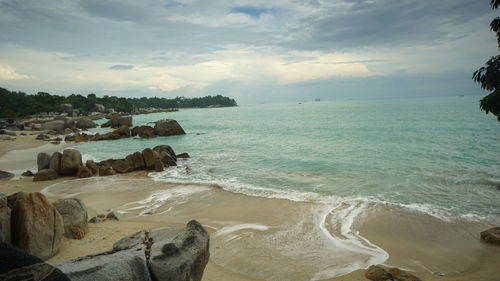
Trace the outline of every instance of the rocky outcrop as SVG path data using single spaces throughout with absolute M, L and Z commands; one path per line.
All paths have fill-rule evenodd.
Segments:
M 42 124 L 42 130 L 49 131 L 60 131 L 64 130 L 65 126 L 65 125 L 64 121 L 59 120 L 55 120 L 53 121 L 49 121 Z
M 181 126 L 180 126 L 176 120 L 170 119 L 163 119 L 165 120 L 160 120 L 155 123 L 154 130 L 155 130 L 157 135 L 162 136 L 182 135 L 186 133 L 185 132 Z
M 131 131 L 132 136 L 138 136 L 142 138 L 152 138 L 156 137 L 156 132 L 153 127 L 144 125 L 145 126 L 138 126 L 134 127 Z
M 61 170 L 61 164 L 62 154 L 59 152 L 54 152 L 51 157 L 50 159 L 50 163 L 49 168 L 54 170 L 58 173 L 56 174 L 60 174 Z
M 73 281 L 86 280 L 125 280 L 185 281 L 200 281 L 209 258 L 209 236 L 203 227 L 197 221 L 190 221 L 184 229 L 169 227 L 154 229 L 149 232 L 142 231 L 117 241 L 109 251 L 72 260 L 56 266 Z
M 397 268 L 392 268 L 387 271 L 385 268 L 375 265 L 371 265 L 365 273 L 365 277 L 370 280 L 375 281 L 387 281 L 391 280 L 400 281 L 422 281 L 421 279 L 407 272 L 401 270 Z
M 108 176 L 115 175 L 116 173 L 116 172 L 112 167 L 108 165 L 104 165 L 99 167 L 99 175 L 102 176 Z
M 118 128 L 122 126 L 132 127 L 132 118 L 131 116 L 125 117 L 117 116 L 110 119 L 110 120 L 100 126 L 104 128 L 107 127 Z
M 154 168 L 155 154 L 154 154 L 152 149 L 151 148 L 147 148 L 142 151 L 142 154 L 146 168 L 146 169 L 151 170 L 155 169 Z
M 59 250 L 59 244 L 64 231 L 63 221 L 62 217 L 52 204 L 48 202 L 44 195 L 38 192 L 32 193 L 27 193 L 19 192 L 8 197 L 8 203 L 11 209 L 11 232 L 12 244 L 24 251 L 38 257 L 43 260 L 47 259 L 55 255 Z
M 7 281 L 25 281 L 29 280 L 44 281 L 70 281 L 70 279 L 58 269 L 53 266 L 43 262 L 42 260 L 19 249 L 7 243 L 0 243 L 0 280 Z
M 495 227 L 490 229 L 489 229 L 482 232 L 480 234 L 481 239 L 486 242 L 498 245 L 500 245 L 500 227 Z
M 141 152 L 135 152 L 132 154 L 127 156 L 126 158 L 127 160 L 132 162 L 133 164 L 134 170 L 140 170 L 145 169 L 146 166 L 145 165 L 144 159 Z
M 62 175 L 69 176 L 73 176 L 77 173 L 78 169 L 82 164 L 82 159 L 81 155 L 79 151 L 74 149 L 65 149 L 63 152 L 61 160 L 61 169 L 60 174 Z
M 33 181 L 45 181 L 57 179 L 58 175 L 56 171 L 52 169 L 45 169 L 38 171 L 34 176 Z
M 80 118 L 82 119 L 78 119 L 76 123 L 76 127 L 80 129 L 84 129 L 85 130 L 91 128 L 96 128 L 97 126 L 93 121 L 87 118 Z
M 50 162 L 51 156 L 47 153 L 39 153 L 37 156 L 37 165 L 38 171 L 50 168 Z
M 11 210 L 9 206 L 8 205 L 7 198 L 4 194 L 0 193 L 0 242 L 11 243 Z
M 134 169 L 133 163 L 129 160 L 125 159 L 120 159 L 113 162 L 113 163 L 111 167 L 117 172 L 120 173 L 125 173 L 133 171 Z
M 78 199 L 64 199 L 58 201 L 54 203 L 55 208 L 56 208 L 63 218 L 64 226 L 64 236 L 68 238 L 75 239 L 82 239 L 88 231 L 88 217 L 86 208 L 82 201 Z

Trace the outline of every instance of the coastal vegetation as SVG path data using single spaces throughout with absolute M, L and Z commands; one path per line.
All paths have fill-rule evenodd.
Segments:
M 74 109 L 78 109 L 82 112 L 93 112 L 96 104 L 101 104 L 108 108 L 112 108 L 116 111 L 121 112 L 131 112 L 139 108 L 200 108 L 221 106 L 236 106 L 237 104 L 234 99 L 220 95 L 192 98 L 178 97 L 171 99 L 156 97 L 151 97 L 129 98 L 104 95 L 103 97 L 99 97 L 94 94 L 90 94 L 85 96 L 78 94 L 72 94 L 68 96 L 52 95 L 48 93 L 42 92 L 32 95 L 21 92 L 10 91 L 4 88 L 0 88 L 0 117 L 23 117 L 43 112 L 58 112 L 60 104 L 71 104 Z
M 474 72 L 473 77 L 474 81 L 480 84 L 481 88 L 488 91 L 492 91 L 489 95 L 485 96 L 480 102 L 480 108 L 488 114 L 490 112 L 497 117 L 497 119 L 500 123 L 500 55 L 496 55 L 489 59 L 483 67 Z M 496 33 L 499 51 L 500 49 L 500 17 L 496 17 L 490 24 L 490 30 Z M 490 4 L 493 9 L 497 9 L 500 4 L 500 0 L 491 0 Z

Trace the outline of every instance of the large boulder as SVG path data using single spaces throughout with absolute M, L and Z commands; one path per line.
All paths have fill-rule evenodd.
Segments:
M 32 193 L 27 193 L 19 192 L 8 197 L 8 203 L 11 209 L 11 232 L 12 244 L 24 251 L 37 257 L 43 260 L 47 259 L 58 253 L 60 241 L 64 231 L 63 218 L 51 203 L 50 204 L 43 194 L 38 192 Z
M 116 171 L 109 165 L 104 165 L 99 167 L 99 176 L 108 176 L 115 175 L 116 173 Z
M 164 170 L 165 166 L 162 161 L 161 159 L 157 158 L 155 160 L 154 167 L 156 172 L 160 172 Z
M 132 117 L 130 116 L 125 117 L 117 116 L 115 117 L 114 117 L 105 123 L 100 126 L 103 127 L 107 127 L 118 128 L 124 125 L 130 127 L 132 127 Z
M 61 164 L 62 154 L 59 152 L 54 152 L 51 157 L 50 160 L 49 168 L 54 170 L 59 174 L 61 170 Z
M 142 138 L 152 138 L 156 137 L 156 132 L 153 127 L 144 125 L 144 126 L 133 127 L 135 128 L 133 129 L 137 128 L 137 135 Z
M 185 132 L 181 126 L 180 126 L 176 120 L 170 119 L 163 119 L 165 120 L 160 120 L 155 123 L 154 130 L 155 130 L 157 135 L 162 136 L 181 135 L 185 134 Z
M 147 148 L 142 151 L 142 155 L 145 163 L 146 169 L 151 170 L 155 169 L 154 168 L 155 154 L 152 149 L 148 148 Z
M 64 121 L 59 120 L 55 120 L 53 121 L 49 121 L 42 124 L 42 130 L 49 131 L 60 131 L 64 130 L 65 126 L 65 125 Z
M 76 122 L 72 119 L 65 116 L 58 116 L 54 117 L 54 120 L 59 120 L 64 122 L 64 127 L 65 129 L 74 127 L 75 123 Z
M 69 176 L 73 176 L 77 173 L 78 169 L 82 164 L 82 159 L 81 155 L 79 151 L 74 149 L 65 149 L 63 152 L 61 160 L 61 169 L 60 171 L 61 175 Z
M 96 128 L 97 126 L 93 121 L 87 118 L 80 118 L 82 119 L 78 119 L 76 123 L 76 127 L 80 129 L 83 129 Z
M 132 161 L 129 160 L 131 159 L 121 159 L 114 161 L 111 167 L 117 172 L 120 173 L 125 173 L 130 172 L 134 170 L 134 166 Z
M 176 154 L 170 145 L 158 145 L 153 148 L 153 150 L 159 153 L 159 154 L 163 151 L 167 152 L 170 156 L 176 160 Z
M 0 193 L 0 242 L 12 243 L 11 242 L 11 210 L 9 206 L 8 205 L 7 198 L 4 194 Z
M 116 134 L 123 138 L 127 138 L 131 136 L 130 130 L 128 126 L 124 125 L 122 126 L 121 126 L 117 129 L 112 132 L 114 134 Z
M 127 161 L 131 161 L 133 164 L 134 170 L 140 170 L 145 169 L 145 165 L 143 157 L 141 153 L 142 152 L 134 152 L 134 153 L 127 156 L 126 159 Z
M 37 165 L 38 171 L 50 168 L 50 163 L 51 157 L 48 153 L 44 153 L 38 153 L 37 158 Z
M 82 239 L 88 231 L 88 217 L 86 208 L 82 201 L 78 199 L 63 199 L 54 203 L 55 207 L 62 216 L 64 223 L 64 236 L 68 238 L 75 239 Z
M 6 281 L 23 281 L 27 280 L 46 281 L 69 281 L 71 280 L 58 269 L 44 262 L 40 259 L 25 252 L 7 243 L 0 243 L 0 279 Z
M 99 173 L 99 166 L 92 160 L 87 160 L 85 164 L 85 166 L 89 168 L 93 175 L 98 175 Z
M 159 159 L 161 159 L 161 160 L 166 167 L 173 166 L 177 166 L 176 161 L 170 154 L 165 151 L 161 151 L 159 154 Z
M 93 175 L 92 171 L 86 166 L 80 166 L 77 171 L 76 176 L 78 178 L 85 178 L 92 177 Z
M 73 111 L 73 107 L 72 104 L 60 104 L 59 107 L 59 109 L 61 112 L 70 113 Z
M 154 229 L 149 232 L 149 237 L 153 244 L 150 251 L 149 269 L 156 280 L 199 281 L 202 279 L 203 272 L 209 258 L 209 236 L 201 224 L 192 219 L 187 225 L 185 229 L 181 229 L 173 227 L 167 227 Z
M 95 104 L 94 107 L 95 111 L 99 112 L 100 113 L 105 113 L 106 111 L 106 109 L 104 105 L 100 104 Z
M 45 169 L 38 171 L 34 176 L 33 181 L 44 181 L 57 179 L 58 175 L 56 171 L 52 169 Z
M 482 232 L 480 234 L 482 240 L 489 243 L 500 245 L 500 227 L 496 227 L 489 229 Z

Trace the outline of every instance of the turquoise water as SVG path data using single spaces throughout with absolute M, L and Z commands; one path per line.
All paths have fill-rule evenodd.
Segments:
M 241 106 L 232 108 L 190 109 L 177 112 L 134 116 L 134 125 L 139 125 L 165 118 L 177 119 L 186 131 L 187 135 L 149 139 L 127 139 L 86 143 L 77 147 L 87 157 L 99 160 L 123 157 L 135 151 L 161 144 L 170 144 L 177 153 L 188 152 L 192 157 L 187 160 L 179 160 L 179 167 L 172 167 L 161 173 L 151 173 L 153 180 L 193 182 L 215 184 L 231 191 L 261 196 L 288 198 L 292 200 L 327 201 L 337 198 L 351 198 L 396 204 L 449 219 L 485 220 L 494 223 L 500 222 L 500 191 L 496 189 L 500 182 L 500 124 L 495 118 L 480 111 L 478 104 L 479 97 L 440 97 L 351 101 L 319 102 Z

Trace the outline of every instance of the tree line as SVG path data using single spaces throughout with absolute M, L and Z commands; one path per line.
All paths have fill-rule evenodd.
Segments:
M 82 112 L 90 112 L 95 111 L 95 104 L 101 104 L 108 108 L 112 108 L 116 111 L 121 112 L 132 112 L 139 108 L 147 108 L 151 107 L 158 108 L 202 108 L 212 106 L 237 106 L 236 100 L 220 95 L 195 98 L 178 97 L 171 99 L 155 97 L 128 98 L 104 95 L 103 97 L 98 97 L 94 94 L 90 94 L 85 97 L 79 94 L 74 94 L 67 96 L 52 95 L 48 93 L 42 92 L 32 95 L 21 92 L 10 91 L 4 88 L 0 88 L 0 117 L 23 117 L 44 112 L 60 112 L 60 104 L 71 104 L 74 109 L 78 109 Z

